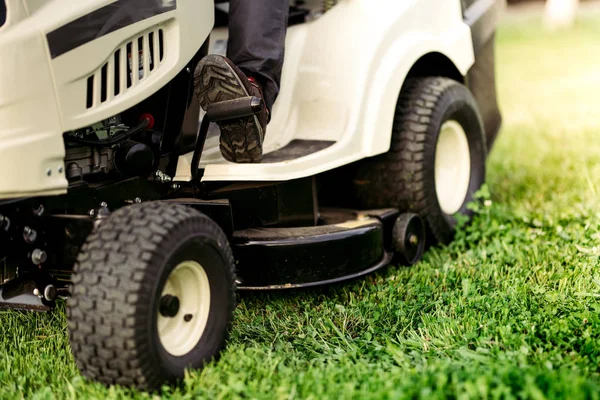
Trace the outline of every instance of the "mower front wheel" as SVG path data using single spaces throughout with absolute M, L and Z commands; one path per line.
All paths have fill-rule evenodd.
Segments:
M 190 208 L 159 202 L 149 202 L 119 209 L 106 219 L 90 236 L 82 248 L 74 269 L 72 297 L 67 305 L 72 352 L 79 368 L 85 377 L 107 384 L 117 384 L 151 390 L 183 378 L 185 370 L 201 368 L 206 362 L 218 355 L 225 343 L 232 320 L 235 303 L 235 285 L 233 257 L 227 238 L 218 225 L 206 216 Z

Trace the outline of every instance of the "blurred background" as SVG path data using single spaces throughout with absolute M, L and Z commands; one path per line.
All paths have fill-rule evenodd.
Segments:
M 544 21 L 546 27 L 550 29 L 554 29 L 566 26 L 571 26 L 574 22 L 582 4 L 584 9 L 598 5 L 598 0 L 508 0 L 507 3 L 512 7 L 521 10 L 526 10 L 528 6 L 530 11 L 543 9 Z
M 515 212 L 550 212 L 568 213 L 580 208 L 593 209 L 600 206 L 598 191 L 600 183 L 600 0 L 509 0 L 497 36 L 496 70 L 499 101 L 504 121 L 503 128 L 488 167 L 489 182 L 496 199 L 512 207 Z

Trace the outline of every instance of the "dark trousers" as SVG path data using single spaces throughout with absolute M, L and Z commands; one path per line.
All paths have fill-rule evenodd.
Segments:
M 227 57 L 248 76 L 255 78 L 262 85 L 265 104 L 270 111 L 279 93 L 281 76 L 282 71 L 289 10 L 289 0 L 230 0 L 229 23 L 229 37 L 227 53 Z

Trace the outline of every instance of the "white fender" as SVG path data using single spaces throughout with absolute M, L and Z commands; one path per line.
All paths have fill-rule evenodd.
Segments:
M 366 156 L 371 156 L 387 152 L 390 148 L 392 129 L 397 101 L 406 77 L 413 65 L 424 56 L 431 53 L 440 53 L 449 58 L 460 73 L 464 76 L 474 61 L 474 57 L 469 28 L 465 25 L 457 29 L 460 36 L 457 41 L 441 41 L 434 36 L 425 32 L 408 33 L 399 38 L 389 49 L 381 63 L 367 97 L 363 122 L 364 137 L 363 148 Z
M 271 122 L 268 127 L 264 149 L 266 153 L 276 151 L 294 140 L 328 140 L 336 143 L 318 152 L 284 162 L 255 164 L 234 164 L 225 162 L 220 155 L 217 138 L 213 137 L 207 144 L 200 164 L 205 170 L 202 179 L 206 181 L 237 180 L 277 181 L 301 178 L 321 173 L 367 157 L 385 152 L 389 149 L 394 112 L 400 90 L 408 72 L 418 59 L 431 52 L 439 52 L 452 61 L 461 73 L 465 75 L 475 59 L 470 29 L 463 20 L 460 0 L 341 0 L 337 6 L 316 21 L 289 29 L 280 96 L 275 105 Z M 181 157 L 182 168 L 178 170 L 176 180 L 189 180 L 188 168 L 191 155 Z

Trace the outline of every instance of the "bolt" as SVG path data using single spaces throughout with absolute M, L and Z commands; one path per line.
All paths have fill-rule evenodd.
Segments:
M 37 216 L 42 216 L 45 210 L 43 205 L 41 203 L 38 208 L 34 210 L 34 214 Z
M 44 290 L 44 298 L 48 301 L 52 301 L 56 299 L 57 295 L 57 290 L 54 286 L 50 284 L 51 285 L 46 286 Z
M 94 209 L 90 210 L 90 216 L 93 217 L 93 224 L 96 229 L 110 214 L 110 211 L 109 211 L 105 202 L 102 202 L 101 207 L 95 210 Z
M 191 314 L 186 314 L 184 317 L 184 321 L 187 322 L 189 322 L 193 317 L 193 315 Z
M 134 203 L 140 203 L 142 202 L 141 198 L 137 197 L 136 197 L 134 201 L 136 202 Z
M 35 242 L 35 241 L 37 237 L 37 232 L 29 227 L 27 226 L 25 226 L 23 232 L 23 237 L 26 242 L 31 243 Z
M 48 175 L 46 176 L 50 176 L 52 175 L 52 171 L 51 169 L 47 169 L 46 174 Z
M 40 296 L 40 292 L 38 288 L 36 288 L 33 290 L 33 294 L 36 296 Z
M 416 246 L 419 242 L 417 235 L 413 234 L 412 233 L 409 237 L 409 242 L 412 246 Z
M 4 229 L 7 232 L 10 227 L 10 219 L 7 217 L 0 215 L 0 229 Z
M 155 177 L 162 183 L 171 182 L 172 180 L 172 178 L 168 175 L 159 170 L 158 169 L 155 173 Z
M 172 188 L 172 189 L 177 190 L 181 187 L 180 186 L 178 183 L 173 183 Z
M 187 74 L 188 73 L 192 72 L 191 71 L 191 70 L 188 66 L 186 69 Z
M 160 314 L 165 317 L 175 317 L 178 312 L 180 307 L 180 303 L 178 297 L 167 294 L 160 299 L 159 310 Z
M 110 216 L 110 212 L 108 209 L 106 204 L 104 202 L 104 205 L 96 211 L 96 214 L 97 218 L 106 218 L 109 214 Z
M 32 262 L 36 265 L 39 265 L 43 263 L 47 260 L 47 255 L 45 251 L 39 249 L 35 249 L 32 253 L 31 258 Z
M 107 203 L 103 201 L 103 203 L 102 201 L 100 205 L 102 208 L 106 208 L 107 207 Z
M 63 172 L 63 166 L 59 166 L 57 170 L 59 174 L 62 174 Z

